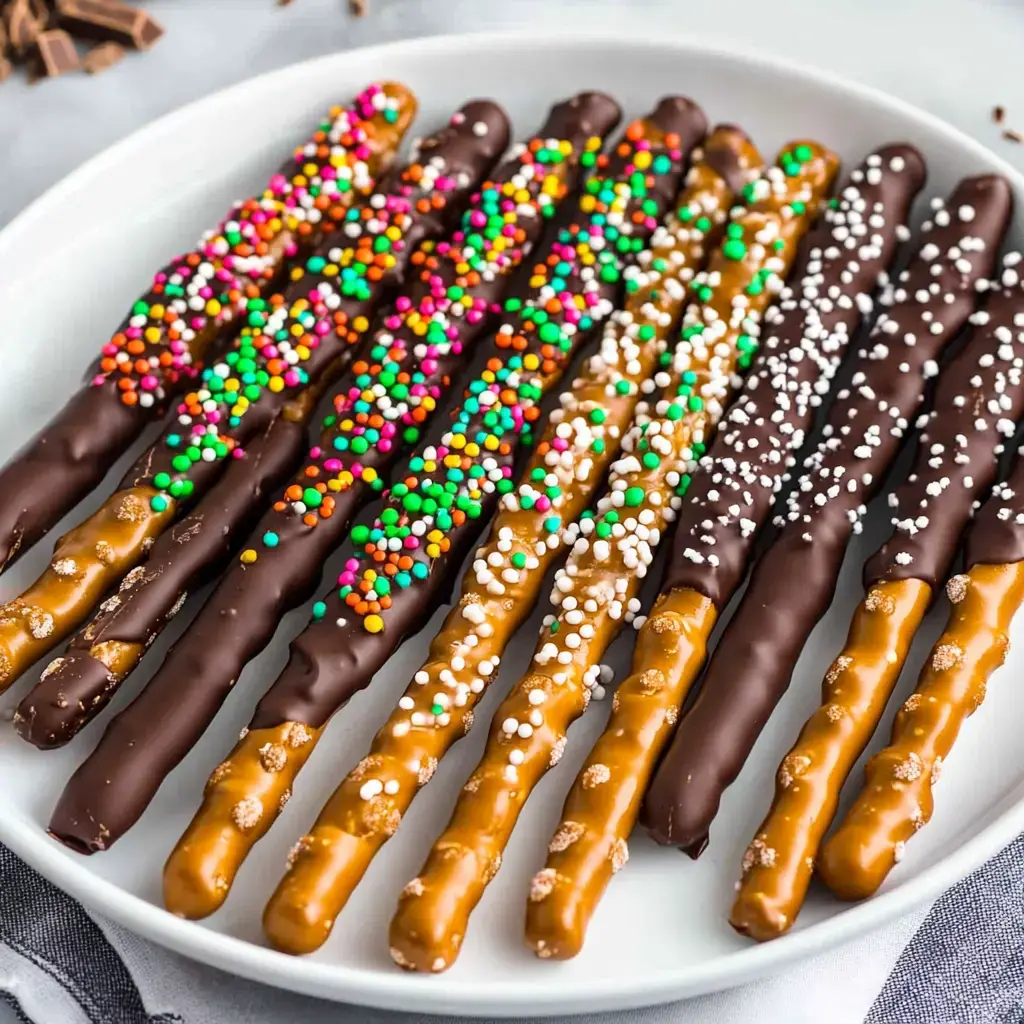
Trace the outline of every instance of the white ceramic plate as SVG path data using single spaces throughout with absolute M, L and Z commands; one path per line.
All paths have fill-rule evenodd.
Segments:
M 611 1009 L 653 1003 L 734 985 L 859 933 L 936 894 L 988 858 L 1024 829 L 1024 746 L 1018 741 L 1024 694 L 1011 680 L 1024 669 L 1024 656 L 1012 653 L 981 712 L 969 722 L 943 776 L 935 819 L 914 841 L 878 897 L 858 906 L 841 905 L 815 890 L 791 935 L 760 947 L 736 937 L 725 921 L 740 855 L 769 800 L 774 767 L 816 699 L 820 675 L 841 642 L 858 592 L 859 565 L 880 537 L 884 514 L 875 509 L 874 525 L 850 554 L 839 599 L 809 643 L 789 694 L 769 724 L 741 778 L 728 792 L 707 853 L 696 863 L 637 837 L 628 869 L 616 877 L 592 925 L 585 953 L 564 966 L 538 961 L 520 943 L 525 887 L 542 858 L 565 792 L 604 717 L 599 705 L 571 732 L 567 756 L 528 804 L 500 873 L 474 916 L 457 968 L 440 977 L 406 976 L 390 965 L 385 929 L 401 885 L 414 874 L 483 745 L 486 729 L 477 729 L 443 765 L 344 912 L 329 943 L 314 957 L 293 959 L 262 946 L 259 916 L 290 848 L 344 772 L 353 765 L 423 654 L 432 629 L 405 647 L 330 728 L 277 826 L 248 861 L 224 910 L 200 925 L 178 920 L 160 907 L 162 862 L 196 806 L 203 782 L 249 716 L 252 703 L 283 663 L 285 640 L 299 628 L 304 610 L 287 619 L 272 650 L 248 671 L 214 726 L 163 788 L 138 826 L 109 853 L 84 859 L 50 840 L 43 830 L 59 788 L 98 735 L 94 726 L 60 753 L 37 752 L 5 729 L 0 732 L 0 840 L 61 887 L 111 919 L 183 953 L 237 974 L 322 997 L 402 1009 L 507 1015 Z M 879 93 L 822 74 L 691 41 L 652 41 L 548 36 L 491 35 L 435 38 L 351 52 L 301 64 L 224 91 L 162 119 L 84 166 L 38 201 L 0 235 L 0 334 L 7 386 L 0 410 L 0 457 L 5 458 L 44 421 L 53 402 L 72 390 L 97 346 L 169 253 L 185 250 L 237 195 L 250 194 L 326 105 L 349 97 L 368 81 L 385 76 L 405 80 L 421 97 L 418 131 L 430 130 L 470 95 L 494 96 L 508 108 L 518 137 L 538 125 L 549 102 L 588 87 L 615 94 L 632 116 L 669 91 L 690 94 L 713 120 L 737 121 L 769 155 L 789 136 L 818 136 L 852 164 L 880 142 L 908 139 L 927 154 L 930 192 L 945 193 L 960 175 L 992 170 L 1007 174 L 1024 197 L 1024 178 L 985 149 L 935 118 Z M 529 656 L 537 621 L 523 631 L 484 707 L 488 714 Z M 42 568 L 50 547 L 42 545 L 0 581 L 0 598 L 14 594 Z M 908 688 L 939 626 L 934 617 L 919 640 L 902 684 Z M 620 670 L 628 660 L 628 637 L 608 660 Z M 114 703 L 120 708 L 144 680 L 142 672 Z M 4 697 L 3 708 L 14 707 L 27 681 Z M 1020 247 L 1024 228 L 1019 216 L 1011 240 Z

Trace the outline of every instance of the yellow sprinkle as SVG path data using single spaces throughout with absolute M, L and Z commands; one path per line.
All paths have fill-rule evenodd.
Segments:
M 444 465 L 448 468 L 458 468 L 461 464 L 461 458 L 456 455 L 448 455 L 443 459 Z
M 531 371 L 535 370 L 539 367 L 540 363 L 539 357 L 533 353 L 527 353 L 523 358 L 523 362 L 524 368 Z
M 437 544 L 428 544 L 425 549 L 428 558 L 434 559 L 440 556 L 440 549 Z
M 327 486 L 330 491 L 337 493 L 342 489 L 341 479 L 333 478 L 327 482 Z
M 386 229 L 384 233 L 387 238 L 393 242 L 397 241 L 401 239 L 401 232 L 398 227 L 392 225 Z
M 247 549 L 241 553 L 240 558 L 241 563 L 246 565 L 255 563 L 258 559 L 258 555 L 256 551 L 252 549 Z
M 319 168 L 317 164 L 313 162 L 309 162 L 304 164 L 302 169 L 304 174 L 310 177 L 316 176 L 319 172 Z
M 373 614 L 365 616 L 364 623 L 364 627 L 366 631 L 374 634 L 382 631 L 384 627 L 383 619 L 379 615 Z
M 302 337 L 304 333 L 304 329 L 301 324 L 296 323 L 292 325 L 289 333 L 294 337 Z
M 468 443 L 465 448 L 465 454 L 470 457 L 477 457 L 480 453 L 479 445 L 474 442 Z
M 155 327 L 150 327 L 145 330 L 144 335 L 147 341 L 154 343 L 158 342 L 160 339 L 160 330 Z
M 484 442 L 485 448 L 490 451 L 493 451 L 497 450 L 499 446 L 499 439 L 493 435 L 488 435 Z
M 451 447 L 458 450 L 464 448 L 466 444 L 465 436 L 461 434 L 454 434 L 451 438 L 450 443 Z
M 321 273 L 326 277 L 331 277 L 336 276 L 341 272 L 337 264 L 329 263 L 322 269 Z
M 240 389 L 240 381 L 236 378 L 228 378 L 224 383 L 224 387 L 225 391 L 236 392 Z
M 302 344 L 295 346 L 295 350 L 301 360 L 308 360 L 310 356 L 310 350 L 306 345 Z
M 377 578 L 377 574 L 375 570 L 369 569 L 364 573 L 364 578 L 370 582 L 374 582 Z
M 353 321 L 353 329 L 358 332 L 365 332 L 369 326 L 369 320 L 364 316 L 358 316 Z
M 270 378 L 267 385 L 270 391 L 274 393 L 279 393 L 284 389 L 285 385 L 283 378 L 278 376 Z
M 588 213 L 593 212 L 596 206 L 596 201 L 594 197 L 588 194 L 582 197 L 579 204 L 581 211 Z
M 378 476 L 377 471 L 371 467 L 364 467 L 362 475 L 362 479 L 367 482 L 370 483 L 374 482 Z
M 219 314 L 221 310 L 221 303 L 215 299 L 211 299 L 207 301 L 205 309 L 206 314 L 210 316 L 215 316 Z

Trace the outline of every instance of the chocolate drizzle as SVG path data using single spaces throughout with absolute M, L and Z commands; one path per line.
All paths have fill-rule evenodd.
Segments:
M 984 308 L 972 317 L 976 325 L 969 342 L 941 374 L 927 420 L 922 426 L 914 462 L 907 480 L 889 497 L 895 533 L 867 562 L 863 571 L 866 591 L 876 582 L 895 579 L 919 579 L 937 592 L 950 568 L 963 529 L 997 476 L 999 458 L 1024 409 L 1024 293 L 1015 267 L 1021 257 L 1013 253 Z
M 1010 214 L 1011 192 L 1004 178 L 982 176 L 961 181 L 946 205 L 933 203 L 933 219 L 925 224 L 918 254 L 892 290 L 891 308 L 880 316 L 859 357 L 850 387 L 838 393 L 819 444 L 810 456 L 778 522 L 783 530 L 756 567 L 747 590 L 711 659 L 698 698 L 683 719 L 648 792 L 641 821 L 658 843 L 681 846 L 696 857 L 703 849 L 723 792 L 738 774 L 770 714 L 788 686 L 797 659 L 815 623 L 828 609 L 849 538 L 858 531 L 867 504 L 881 487 L 921 401 L 925 380 L 937 372 L 935 360 L 966 324 L 976 301 L 976 284 L 990 275 Z
M 414 386 L 441 397 L 474 343 L 493 323 L 493 305 L 509 284 L 512 273 L 540 237 L 561 196 L 552 194 L 554 164 L 537 162 L 535 179 L 524 181 L 524 167 L 533 161 L 534 144 L 516 147 L 484 186 L 484 191 L 516 190 L 516 218 L 504 222 L 523 231 L 516 251 L 472 242 L 480 211 L 490 207 L 491 199 L 476 195 L 453 246 L 426 247 L 413 265 L 429 264 L 409 286 L 404 307 L 411 315 L 390 314 L 376 333 L 368 351 L 388 353 L 360 366 L 337 386 L 332 416 L 292 487 L 302 494 L 316 481 L 326 479 L 325 464 L 339 454 L 339 438 L 348 442 L 374 413 L 406 430 L 425 421 L 400 412 L 400 403 L 387 392 L 367 398 L 383 371 L 412 373 L 419 364 Z M 354 513 L 373 495 L 385 472 L 399 459 L 406 445 L 378 442 L 344 462 L 348 470 L 357 462 L 364 474 L 339 491 L 322 488 L 331 503 L 331 514 L 307 520 L 305 504 L 285 499 L 263 515 L 248 541 L 253 558 L 233 566 L 204 607 L 194 625 L 168 656 L 167 673 L 178 674 L 183 663 L 195 662 L 208 690 L 234 679 L 271 638 L 284 612 L 311 596 L 325 560 L 343 538 Z M 142 644 L 152 639 L 181 597 L 210 560 L 222 561 L 245 529 L 253 528 L 251 515 L 242 527 L 235 521 L 247 511 L 232 494 L 228 478 L 173 533 L 191 532 L 186 558 L 172 555 L 177 545 L 158 541 L 144 574 L 122 594 L 117 609 L 98 618 L 46 680 L 22 702 L 23 736 L 39 745 L 65 741 L 101 708 L 95 698 L 114 689 L 105 664 L 85 665 L 88 648 L 105 640 Z M 559 141 L 570 147 L 572 156 L 559 173 L 565 193 L 579 173 L 579 160 L 591 139 L 602 137 L 620 118 L 614 100 L 599 93 L 584 93 L 553 107 L 533 142 Z M 423 317 L 457 340 L 449 348 L 432 344 L 424 355 Z M 458 284 L 465 303 L 453 312 L 445 312 L 443 293 Z M 464 262 L 473 243 L 481 248 L 476 278 L 466 276 Z M 224 634 L 219 624 L 226 615 L 247 626 Z M 168 552 L 155 568 L 158 551 Z M 531 213 L 522 191 L 530 194 Z M 480 308 L 492 315 L 472 315 Z
M 680 517 L 662 592 L 686 588 L 705 594 L 721 612 L 743 579 L 758 531 L 768 519 L 772 503 L 786 481 L 835 373 L 864 315 L 871 309 L 871 295 L 896 254 L 899 230 L 925 177 L 923 161 L 915 149 L 905 145 L 889 145 L 872 154 L 852 175 L 840 193 L 839 205 L 828 210 L 805 244 L 803 265 L 796 274 L 797 285 L 784 290 L 777 305 L 765 317 L 760 355 L 740 394 L 721 426 L 693 481 Z
M 234 680 L 229 677 L 204 690 L 198 658 L 180 659 L 181 675 L 168 662 L 139 699 L 112 721 L 97 748 L 70 780 L 50 820 L 52 834 L 83 853 L 107 847 L 135 822 L 168 772 L 178 763 L 209 723 Z M 352 631 L 334 626 L 325 643 L 314 651 L 315 665 L 299 667 L 299 688 L 314 680 L 320 709 L 328 716 L 351 691 L 369 682 L 374 664 L 382 663 L 401 642 L 404 628 L 425 611 L 424 598 L 450 584 L 450 577 L 486 520 L 485 510 L 454 531 L 446 555 L 430 560 L 427 582 L 395 592 L 386 632 L 373 634 L 363 631 L 349 649 Z M 531 379 L 545 387 L 556 381 L 572 353 L 611 310 L 611 299 L 618 291 L 621 267 L 630 255 L 604 249 L 600 266 L 617 268 L 605 276 L 574 263 L 564 274 L 567 292 L 588 292 L 587 321 L 593 321 L 584 331 L 559 324 L 560 343 L 549 342 L 550 331 L 544 331 L 545 364 L 552 365 Z M 689 101 L 673 98 L 663 101 L 646 123 L 654 154 L 665 154 L 664 134 L 676 134 L 684 151 L 691 149 L 706 128 L 702 113 Z M 639 237 L 653 229 L 654 218 L 663 211 L 675 191 L 682 169 L 681 153 L 668 160 L 664 169 L 648 173 L 643 199 L 629 202 L 629 213 L 650 210 L 638 223 L 629 216 L 622 216 L 621 234 Z M 525 338 L 530 352 L 540 338 L 535 312 L 548 302 L 549 284 L 545 273 L 543 283 L 529 285 L 529 300 L 506 308 L 506 325 L 499 333 L 493 359 L 501 366 L 516 358 L 507 339 Z M 603 181 L 631 181 L 633 144 L 622 144 L 594 180 L 597 194 L 604 192 Z M 570 226 L 562 228 L 547 257 L 551 269 L 564 263 L 564 240 L 588 229 L 592 222 L 589 199 Z M 217 631 L 223 636 L 237 630 L 237 618 L 226 609 Z M 344 651 L 354 675 L 339 680 L 337 650 Z M 290 686 L 287 668 L 270 704 Z M 208 646 L 202 653 L 203 661 L 216 651 Z

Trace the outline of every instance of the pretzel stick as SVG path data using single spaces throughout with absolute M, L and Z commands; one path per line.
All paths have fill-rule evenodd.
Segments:
M 593 162 L 601 137 L 616 124 L 620 113 L 614 101 L 599 93 L 584 93 L 553 107 L 539 134 L 514 150 L 472 200 L 451 242 L 426 242 L 410 261 L 419 273 L 409 291 L 384 318 L 364 361 L 359 359 L 334 393 L 334 412 L 285 495 L 255 524 L 247 520 L 252 506 L 237 494 L 212 495 L 156 545 L 143 572 L 113 607 L 101 611 L 72 642 L 66 654 L 46 668 L 44 680 L 22 700 L 16 723 L 23 736 L 40 747 L 63 744 L 102 709 L 201 573 L 216 572 L 244 529 L 256 527 L 240 559 L 205 605 L 199 620 L 168 657 L 167 673 L 173 675 L 175 660 L 203 657 L 201 686 L 211 689 L 239 676 L 248 661 L 269 641 L 284 613 L 310 595 L 324 561 L 344 536 L 354 512 L 383 487 L 383 475 L 419 437 L 475 343 L 492 324 L 497 301 L 577 179 L 582 162 Z M 207 626 L 227 617 L 246 623 L 246 629 L 220 636 L 212 646 Z M 173 535 L 190 537 L 186 550 Z
M 975 317 L 979 323 L 964 350 L 941 372 L 931 415 L 922 419 L 924 428 L 910 475 L 889 500 L 897 511 L 895 536 L 867 561 L 864 572 L 865 596 L 854 614 L 847 642 L 822 682 L 820 707 L 810 716 L 779 769 L 771 807 L 744 862 L 744 879 L 738 891 L 731 919 L 737 927 L 758 939 L 769 939 L 791 927 L 800 910 L 820 843 L 835 813 L 842 785 L 879 721 L 936 587 L 951 564 L 957 542 L 977 500 L 994 480 L 1002 436 L 1014 435 L 1014 419 L 1024 413 L 1024 388 L 1018 352 L 999 338 L 1012 335 L 1014 317 L 1024 313 L 1024 291 L 1001 288 L 986 311 Z M 868 460 L 864 470 L 882 479 L 886 468 L 884 451 L 879 460 Z M 801 519 L 816 538 L 822 531 Z
M 291 274 L 293 282 L 284 296 L 271 298 L 269 313 L 263 300 L 251 300 L 247 326 L 229 355 L 204 372 L 199 386 L 178 406 L 178 418 L 127 474 L 117 492 L 89 519 L 59 540 L 49 569 L 17 599 L 0 608 L 0 687 L 9 686 L 29 665 L 51 649 L 81 622 L 105 592 L 142 557 L 154 538 L 166 530 L 181 507 L 199 499 L 223 472 L 227 458 L 240 458 L 249 439 L 260 435 L 294 393 L 322 378 L 332 379 L 351 361 L 353 350 L 369 330 L 369 316 L 408 267 L 410 253 L 422 238 L 440 235 L 508 142 L 508 120 L 498 106 L 476 100 L 457 112 L 450 125 L 424 142 L 418 159 L 363 207 L 349 212 L 343 234 L 354 241 L 342 248 L 330 242 Z M 53 566 L 75 567 L 63 573 Z M 105 558 L 105 544 L 115 552 Z
M 707 566 L 722 570 L 715 597 L 724 605 L 741 578 L 746 555 L 782 475 L 790 464 L 865 310 L 870 308 L 870 292 L 893 258 L 903 222 L 924 175 L 920 157 L 907 146 L 889 146 L 868 157 L 852 175 L 803 246 L 800 283 L 784 290 L 750 376 L 696 475 L 680 515 L 674 556 L 689 562 L 695 545 L 705 545 L 709 519 L 717 523 L 732 552 L 728 559 L 708 557 Z M 637 818 L 644 789 L 676 720 L 686 692 L 703 665 L 707 641 L 716 620 L 716 603 L 700 591 L 685 587 L 663 593 L 652 615 L 640 629 L 631 673 L 618 689 L 608 724 L 573 784 L 543 870 L 536 876 L 526 918 L 526 941 L 541 958 L 570 958 L 580 951 L 590 919 L 603 892 L 628 855 L 627 841 Z M 730 506 L 745 501 L 741 516 Z
M 360 606 L 351 620 L 346 595 L 364 590 L 343 582 L 344 591 L 314 605 L 314 622 L 294 644 L 289 666 L 257 707 L 257 715 L 282 716 L 254 724 L 254 729 L 290 721 L 314 700 L 323 720 L 305 719 L 314 729 L 375 673 L 377 660 L 386 660 L 417 616 L 426 612 L 450 562 L 462 557 L 458 545 L 469 543 L 511 470 L 517 434 L 528 434 L 538 414 L 536 402 L 558 377 L 588 333 L 609 314 L 632 235 L 648 232 L 679 172 L 682 154 L 677 148 L 676 123 L 694 135 L 689 122 L 703 117 L 685 100 L 665 100 L 659 107 L 647 138 L 643 121 L 628 130 L 639 139 L 619 146 L 614 157 L 596 161 L 613 171 L 590 178 L 576 218 L 560 229 L 528 283 L 526 297 L 507 300 L 504 321 L 482 359 L 483 370 L 470 384 L 466 399 L 440 446 L 422 445 L 380 516 L 355 529 L 349 562 L 375 564 L 376 539 L 395 540 L 403 549 L 383 556 L 391 570 L 380 573 L 391 593 L 381 595 L 367 576 L 365 587 L 386 601 L 352 599 Z M 164 777 L 197 740 L 230 689 L 231 680 L 212 690 L 190 687 L 184 695 L 181 682 L 201 675 L 201 663 L 139 700 L 114 720 L 93 756 L 74 774 L 50 822 L 55 834 L 81 849 L 111 842 L 135 821 Z M 305 667 L 318 664 L 317 686 L 310 690 Z M 614 250 L 604 244 L 604 226 L 611 215 Z M 629 159 L 635 151 L 650 170 L 642 173 Z M 96 786 L 92 780 L 117 776 L 117 786 Z M 386 610 L 389 632 L 372 632 Z M 454 480 L 454 460 L 459 460 L 462 480 Z M 139 741 L 158 732 L 160 744 Z
M 902 856 L 906 842 L 932 818 L 933 787 L 965 720 L 983 703 L 989 676 L 1003 664 L 1009 645 L 1008 631 L 1014 615 L 1024 600 L 1024 458 L 1019 450 L 1013 471 L 1005 484 L 997 485 L 966 535 L 966 571 L 951 578 L 945 588 L 952 606 L 946 630 L 932 649 L 913 693 L 896 715 L 889 744 L 867 762 L 865 785 L 835 831 L 823 844 L 817 865 L 821 879 L 842 899 L 857 899 L 872 895 Z M 1024 339 L 1020 330 L 1013 331 L 1018 345 Z
M 457 803 L 448 826 L 435 843 L 424 866 L 401 901 L 390 931 L 391 954 L 399 965 L 420 971 L 446 969 L 455 961 L 472 912 L 496 870 L 520 812 L 533 789 L 564 747 L 569 726 L 585 710 L 599 686 L 601 658 L 624 623 L 631 623 L 640 607 L 639 591 L 662 535 L 671 529 L 695 465 L 693 440 L 703 445 L 722 409 L 706 412 L 685 381 L 669 387 L 651 415 L 641 414 L 624 445 L 625 456 L 612 466 L 609 493 L 597 504 L 595 519 L 584 527 L 563 570 L 556 574 L 552 600 L 556 614 L 540 635 L 529 674 L 516 684 L 495 715 L 487 748 Z M 795 259 L 797 247 L 832 185 L 839 160 L 819 146 L 800 142 L 788 146 L 768 179 L 771 187 L 759 210 L 731 222 L 721 251 L 713 257 L 707 278 L 718 281 L 715 306 L 724 309 L 722 344 L 737 353 L 739 336 L 756 332 L 765 307 L 778 292 Z M 704 382 L 724 397 L 731 385 L 735 364 L 726 356 Z M 734 271 L 737 241 L 754 264 Z M 585 779 L 588 788 L 604 782 L 600 766 Z M 702 321 L 702 308 L 686 318 Z M 690 343 L 682 341 L 684 363 Z
M 896 284 L 891 311 L 879 319 L 866 346 L 859 353 L 850 387 L 840 392 L 826 422 L 823 439 L 807 460 L 799 482 L 787 500 L 787 514 L 776 519 L 782 531 L 756 566 L 745 595 L 710 662 L 700 695 L 683 719 L 647 793 L 642 816 L 645 827 L 659 842 L 680 846 L 696 857 L 702 850 L 723 793 L 739 771 L 767 718 L 787 687 L 795 662 L 815 622 L 827 609 L 849 537 L 859 529 L 864 506 L 882 484 L 921 399 L 922 388 L 944 346 L 960 332 L 974 307 L 976 283 L 988 276 L 1005 223 L 1010 195 L 1002 181 L 990 177 L 964 180 L 951 197 L 952 216 L 939 204 L 934 225 L 926 223 L 921 250 Z M 966 240 L 966 210 L 977 210 L 977 242 Z M 768 605 L 785 613 L 778 621 L 763 614 Z
M 676 325 L 694 269 L 702 263 L 708 240 L 719 235 L 730 203 L 760 159 L 750 142 L 735 127 L 718 128 L 697 152 L 677 207 L 666 228 L 658 228 L 634 271 L 626 270 L 628 293 L 623 313 L 614 314 L 606 327 L 599 353 L 589 360 L 583 372 L 566 392 L 522 478 L 518 492 L 504 497 L 488 543 L 477 552 L 474 565 L 487 564 L 494 556 L 505 561 L 513 554 L 499 537 L 509 529 L 530 542 L 516 545 L 533 559 L 514 584 L 499 584 L 500 573 L 470 571 L 462 580 L 462 598 L 431 647 L 442 651 L 441 660 L 423 666 L 431 678 L 448 665 L 448 652 L 462 646 L 477 627 L 461 614 L 467 593 L 475 595 L 481 605 L 502 597 L 503 612 L 487 642 L 487 655 L 500 658 L 510 637 L 534 603 L 545 572 L 562 548 L 560 531 L 546 530 L 544 523 L 575 518 L 594 486 L 611 458 L 667 337 Z M 239 830 L 232 821 L 231 809 L 247 798 L 263 799 L 269 773 L 253 759 L 250 780 L 237 750 L 228 759 L 233 767 L 229 778 L 211 780 L 202 806 L 169 860 L 165 876 L 165 899 L 169 908 L 189 916 L 208 913 L 220 903 L 245 856 L 266 829 Z M 576 432 L 584 432 L 592 465 L 589 474 L 578 474 Z M 273 773 L 274 786 L 290 787 L 298 768 L 292 759 L 282 772 Z M 553 489 L 534 502 L 539 476 Z M 605 414 L 602 423 L 592 422 L 587 414 L 597 407 Z M 259 735 L 251 732 L 242 743 L 259 748 Z M 271 811 L 263 820 L 268 828 L 273 819 Z
M 856 611 L 848 640 L 822 684 L 822 705 L 811 715 L 779 770 L 774 801 L 744 863 L 751 865 L 739 890 L 732 921 L 758 939 L 770 938 L 792 926 L 806 892 L 815 856 L 834 815 L 840 789 L 879 721 L 927 606 L 953 558 L 958 538 L 969 518 L 976 498 L 987 490 L 995 476 L 1002 435 L 1013 435 L 1013 420 L 1024 411 L 1024 385 L 1015 348 L 1001 339 L 1013 339 L 1014 318 L 1024 312 L 1024 296 L 1019 289 L 1001 289 L 990 303 L 963 352 L 941 373 L 932 414 L 926 420 L 911 474 L 889 502 L 908 516 L 895 518 L 896 534 L 868 563 L 865 570 L 866 597 Z M 870 462 L 866 471 L 884 470 L 884 463 Z
M 285 262 L 308 253 L 345 216 L 354 199 L 367 196 L 377 178 L 389 167 L 417 109 L 414 96 L 402 85 L 387 83 L 366 88 L 349 107 L 335 107 L 273 177 L 264 192 L 235 205 L 219 226 L 206 234 L 194 251 L 173 260 L 156 274 L 148 291 L 140 297 L 87 374 L 89 381 L 0 472 L 0 571 L 36 542 L 99 483 L 114 462 L 195 378 L 202 358 L 210 345 L 223 339 L 237 316 L 245 312 L 248 302 L 268 293 Z
M 688 150 L 702 136 L 705 125 L 703 115 L 688 101 L 676 100 L 666 110 L 664 103 L 642 131 L 634 133 L 638 149 L 624 153 L 636 169 L 628 178 L 629 188 L 619 190 L 615 204 L 623 209 L 622 224 L 631 223 L 632 254 L 641 251 L 673 193 L 679 177 L 678 169 L 669 174 L 657 174 L 659 161 L 666 171 L 675 162 L 676 169 L 684 154 L 675 145 L 685 132 Z M 494 489 L 481 495 L 481 515 L 475 526 L 471 519 L 467 529 L 430 532 L 425 535 L 430 574 L 421 587 L 414 584 L 394 590 L 388 621 L 395 634 L 391 644 L 424 621 L 441 587 L 450 584 L 452 573 L 476 538 L 498 495 Z M 279 887 L 264 916 L 265 930 L 276 946 L 295 952 L 316 947 L 327 936 L 333 915 L 321 916 L 322 901 L 309 913 L 302 903 L 301 882 L 302 872 L 314 867 L 305 861 Z M 308 685 L 298 685 L 307 671 L 299 661 L 283 674 L 280 693 L 262 701 L 254 720 L 260 727 L 287 720 L 318 724 L 355 690 L 350 679 L 338 680 L 330 690 L 328 706 L 322 694 L 310 702 Z M 459 709 L 468 699 L 472 686 L 456 687 L 453 681 L 450 693 L 438 692 L 432 697 L 430 720 L 445 728 L 453 716 L 466 722 Z M 354 682 L 362 686 L 393 646 L 378 646 L 365 640 L 351 652 L 359 660 Z M 505 429 L 507 455 L 499 451 L 500 460 L 484 458 L 484 466 L 493 465 L 487 476 L 493 481 L 500 472 L 504 491 L 511 491 L 512 453 L 518 440 L 513 408 L 513 430 Z M 357 561 L 349 563 L 340 596 L 347 600 L 350 584 L 356 602 L 351 609 L 361 616 L 363 603 L 358 596 L 372 577 Z M 601 273 L 603 299 L 598 324 L 610 314 L 617 283 L 625 263 L 621 257 L 605 262 L 614 273 Z M 325 651 L 332 651 L 330 632 L 317 634 L 307 630 L 308 639 L 299 649 L 307 665 L 323 665 Z M 467 660 L 472 660 L 480 679 L 479 688 L 496 667 L 494 660 L 477 660 L 478 653 L 466 650 Z M 458 433 L 475 436 L 473 407 L 459 414 L 452 442 Z M 344 903 L 345 883 L 335 887 L 331 876 L 324 884 L 327 905 Z M 407 783 L 419 776 L 425 782 L 434 762 L 427 762 L 409 778 L 407 765 L 403 766 Z M 630 194 L 642 200 L 643 219 L 629 215 Z M 374 606 L 369 604 L 363 628 L 371 633 L 376 627 Z M 400 815 L 389 813 L 377 822 L 392 832 Z M 670 155 L 665 153 L 664 132 L 670 128 Z M 644 146 L 663 151 L 652 162 Z M 608 223 L 617 224 L 621 218 L 611 212 Z M 372 559 L 375 546 L 368 543 L 366 550 Z M 621 254 L 627 247 L 619 243 L 615 249 Z M 651 175 L 644 165 L 657 171 Z M 375 784 L 383 792 L 383 783 Z M 525 440 L 532 447 L 532 437 Z

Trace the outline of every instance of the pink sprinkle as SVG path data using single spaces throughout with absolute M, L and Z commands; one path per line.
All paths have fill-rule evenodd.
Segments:
M 238 446 L 232 450 L 232 457 L 237 460 L 244 458 L 245 452 L 241 446 Z
M 568 441 L 561 437 L 555 437 L 552 442 L 552 447 L 556 450 L 562 452 L 566 451 L 568 448 Z
M 551 506 L 551 500 L 545 496 L 542 496 L 537 499 L 535 504 L 538 510 L 543 511 L 547 511 Z

